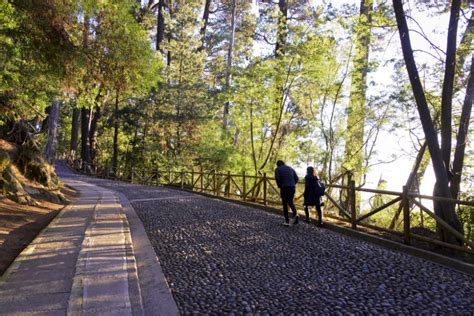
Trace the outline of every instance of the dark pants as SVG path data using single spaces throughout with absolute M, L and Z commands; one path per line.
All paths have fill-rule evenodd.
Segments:
M 297 214 L 296 208 L 294 204 L 295 187 L 284 187 L 280 189 L 281 195 L 281 196 L 285 221 L 285 222 L 289 223 L 288 206 L 290 207 L 292 211 L 293 216 L 294 218 Z
M 322 212 L 320 203 L 313 206 L 315 206 L 317 211 L 318 217 L 318 223 L 319 225 L 322 224 Z M 306 220 L 309 221 L 309 207 L 314 205 L 306 205 L 305 204 L 304 211 L 305 209 Z

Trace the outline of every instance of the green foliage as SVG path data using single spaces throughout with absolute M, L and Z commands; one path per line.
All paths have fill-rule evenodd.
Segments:
M 152 103 L 146 105 L 145 110 L 149 116 L 150 123 L 149 130 L 156 139 L 161 152 L 161 161 L 171 165 L 189 165 L 190 159 L 196 158 L 196 150 L 199 146 L 199 133 L 214 116 L 216 107 L 213 103 L 213 99 L 204 80 L 204 65 L 206 53 L 198 50 L 201 44 L 200 39 L 193 33 L 199 26 L 200 1 L 186 1 L 186 5 L 178 1 L 173 12 L 173 17 L 166 15 L 165 19 L 167 27 L 173 34 L 172 38 L 162 45 L 168 52 L 168 66 L 163 69 L 162 76 L 167 81 L 161 82 L 151 95 Z
M 235 151 L 234 147 L 227 140 L 222 138 L 220 134 L 215 132 L 221 128 L 218 122 L 210 122 L 199 130 L 199 145 L 197 146 L 196 155 L 194 162 L 205 170 L 239 170 L 243 165 Z
M 338 65 L 335 56 L 329 53 L 336 43 L 329 37 L 319 36 L 302 32 L 294 33 L 295 43 L 288 47 L 289 56 L 282 58 L 269 58 L 262 60 L 257 60 L 249 66 L 235 73 L 234 94 L 230 96 L 233 101 L 232 121 L 239 136 L 238 146 L 243 155 L 252 155 L 252 165 L 246 168 L 252 168 L 255 172 L 272 171 L 274 167 L 274 162 L 278 159 L 293 161 L 300 155 L 298 149 L 300 145 L 306 142 L 306 137 L 313 132 L 318 123 L 317 118 L 319 109 L 328 90 L 334 89 L 335 81 L 333 70 Z M 268 155 L 271 163 L 265 164 Z
M 391 133 L 402 130 L 418 136 L 420 127 L 403 65 L 394 57 L 388 61 L 384 57 L 393 27 L 393 11 L 389 3 L 376 2 L 369 22 L 366 16 L 360 16 L 359 5 L 317 6 L 306 1 L 288 1 L 288 19 L 283 19 L 277 1 L 259 2 L 257 11 L 250 1 L 237 1 L 236 22 L 230 85 L 226 85 L 225 76 L 230 38 L 232 1 L 213 1 L 204 39 L 201 35 L 203 2 L 199 0 L 166 1 L 163 11 L 165 22 L 164 40 L 160 45 L 161 51 L 155 52 L 156 6 L 131 0 L 103 1 L 78 0 L 70 1 L 49 0 L 27 1 L 13 0 L 0 2 L 0 126 L 22 119 L 38 128 L 45 117 L 45 109 L 55 99 L 64 99 L 60 123 L 59 152 L 68 154 L 71 135 L 71 114 L 74 107 L 89 109 L 93 119 L 100 109 L 97 129 L 93 132 L 98 165 L 110 164 L 113 155 L 114 123 L 118 123 L 118 157 L 120 168 L 142 167 L 155 168 L 166 167 L 244 171 L 251 173 L 272 173 L 276 159 L 282 159 L 293 165 L 313 165 L 329 180 L 337 177 L 343 168 L 364 173 L 370 171 L 370 161 L 380 148 L 372 148 L 379 131 L 388 125 Z M 440 105 L 440 67 L 420 62 L 426 82 L 427 97 L 434 116 Z M 393 84 L 364 82 L 364 73 L 372 74 L 387 63 L 395 65 Z M 467 64 L 459 70 L 456 96 L 462 97 Z M 222 129 L 224 104 L 230 104 L 229 125 Z M 286 34 L 281 52 L 275 57 L 277 35 Z M 468 36 L 460 51 L 464 58 L 472 38 Z M 469 179 L 465 175 L 462 192 L 469 192 Z M 467 176 L 472 172 L 472 161 L 466 158 Z M 350 158 L 344 159 L 346 143 L 350 148 Z M 391 217 L 394 211 L 390 209 L 379 216 Z M 371 58 L 366 64 L 363 59 L 370 49 Z M 45 134 L 38 138 L 46 142 Z M 372 201 L 377 205 L 386 201 Z
M 32 37 L 39 34 L 28 35 L 24 35 L 25 25 L 28 20 L 26 13 L 19 10 L 11 4 L 3 1 L 0 5 L 0 61 L 0 104 L 2 108 L 2 112 L 0 115 L 0 125 L 19 118 L 30 118 L 42 114 L 48 103 L 49 98 L 49 94 L 56 90 L 60 73 L 48 62 L 46 62 L 45 52 L 32 46 L 32 42 L 37 39 Z
M 119 93 L 121 98 L 125 97 L 130 92 L 133 90 L 133 95 L 138 96 L 147 92 L 150 87 L 156 84 L 156 75 L 159 69 L 159 65 L 154 58 L 154 53 L 149 44 L 146 31 L 138 24 L 128 10 L 123 9 L 131 5 L 131 1 L 123 1 L 119 2 L 115 1 L 114 3 L 108 3 L 99 8 L 99 19 L 96 31 L 96 35 L 92 47 L 98 53 L 96 61 L 101 68 L 101 78 L 103 81 L 104 87 L 112 92 Z

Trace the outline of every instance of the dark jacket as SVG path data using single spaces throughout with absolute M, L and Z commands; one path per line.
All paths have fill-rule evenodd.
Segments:
M 321 197 L 318 193 L 318 189 L 320 185 L 318 177 L 310 175 L 306 175 L 305 178 L 304 204 L 305 205 L 309 206 L 313 206 L 320 205 L 321 201 Z
M 294 169 L 286 165 L 281 165 L 275 169 L 275 179 L 277 184 L 279 188 L 290 187 L 295 187 L 297 182 L 298 182 L 298 177 Z

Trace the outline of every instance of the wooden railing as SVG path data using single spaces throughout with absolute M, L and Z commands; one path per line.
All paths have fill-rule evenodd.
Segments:
M 357 188 L 352 180 L 349 185 L 327 184 L 325 199 L 324 216 L 345 222 L 354 229 L 364 228 L 369 231 L 374 230 L 400 236 L 405 244 L 413 244 L 413 239 L 469 254 L 474 256 L 474 242 L 465 235 L 455 229 L 437 215 L 421 201 L 441 201 L 453 203 L 458 208 L 467 207 L 474 211 L 474 201 L 465 201 L 432 196 L 421 195 L 408 191 L 407 187 L 403 187 L 402 192 L 362 188 Z M 281 206 L 279 191 L 276 185 L 275 179 L 264 173 L 260 175 L 250 175 L 244 172 L 239 174 L 228 172 L 224 173 L 215 171 L 206 172 L 202 170 L 185 171 L 150 169 L 127 169 L 99 168 L 95 166 L 85 166 L 79 162 L 68 161 L 72 167 L 85 173 L 105 178 L 125 181 L 137 184 L 171 186 L 191 191 L 206 193 L 216 196 L 234 199 L 271 206 Z M 462 245 L 455 245 L 441 241 L 433 229 L 431 229 L 431 236 L 424 236 L 413 232 L 411 226 L 414 222 L 415 215 L 421 218 L 422 223 L 431 223 L 431 227 L 442 227 L 462 241 Z M 356 197 L 362 194 L 369 194 L 390 197 L 390 200 L 361 213 L 357 205 L 365 202 L 361 200 L 357 204 Z M 390 210 L 392 219 L 387 227 L 373 223 L 374 216 Z M 302 208 L 304 186 L 304 182 L 300 181 L 296 186 L 295 203 L 298 208 Z

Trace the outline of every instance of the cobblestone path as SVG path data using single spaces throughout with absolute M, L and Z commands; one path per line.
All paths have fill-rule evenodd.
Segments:
M 427 261 L 342 235 L 333 231 L 302 223 L 292 228 L 281 226 L 282 217 L 256 209 L 166 188 L 141 186 L 92 178 L 93 183 L 124 193 L 128 198 L 143 222 L 148 235 L 159 258 L 181 314 L 285 315 L 290 314 L 401 314 L 424 313 L 474 314 L 474 278 Z

